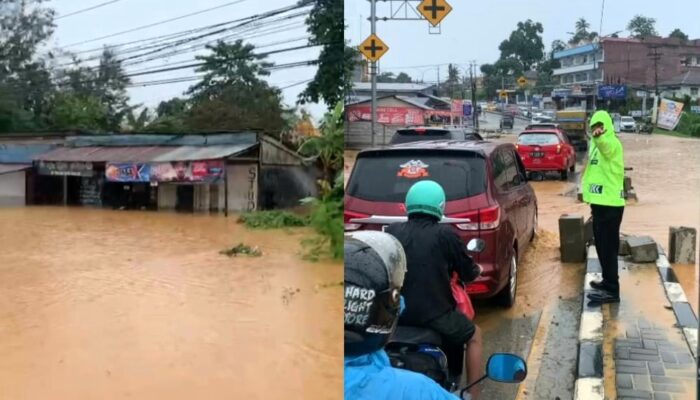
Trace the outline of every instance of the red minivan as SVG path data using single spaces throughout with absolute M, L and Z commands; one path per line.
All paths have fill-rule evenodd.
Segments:
M 569 172 L 575 172 L 576 158 L 576 153 L 574 148 L 567 136 L 562 130 L 556 129 L 542 129 L 540 130 L 526 130 L 519 135 L 516 146 L 518 152 L 528 172 L 541 172 L 554 171 L 559 172 L 562 180 L 567 180 Z
M 346 188 L 344 218 L 346 231 L 363 230 L 384 230 L 389 224 L 406 220 L 405 197 L 408 190 L 414 183 L 425 179 L 434 180 L 442 185 L 446 193 L 445 216 L 441 222 L 452 225 L 465 244 L 473 237 L 486 240 L 486 250 L 475 256 L 475 260 L 484 267 L 483 275 L 467 287 L 467 292 L 477 297 L 495 297 L 508 308 L 515 302 L 519 258 L 535 235 L 537 224 L 537 200 L 533 190 L 527 181 L 525 168 L 513 145 L 480 141 L 474 142 L 441 140 L 411 143 L 359 152 Z

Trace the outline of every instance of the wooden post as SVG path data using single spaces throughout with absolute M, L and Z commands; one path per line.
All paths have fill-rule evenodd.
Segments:
M 224 191 L 225 197 L 224 201 L 225 213 L 225 217 L 228 217 L 228 164 L 225 159 L 224 166 L 224 178 L 225 182 L 224 183 Z
M 67 186 L 68 182 L 68 178 L 67 176 L 63 176 L 63 202 L 64 206 L 67 205 L 68 195 L 68 190 Z

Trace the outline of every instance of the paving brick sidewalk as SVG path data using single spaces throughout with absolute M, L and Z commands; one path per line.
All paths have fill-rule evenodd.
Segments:
M 625 334 L 614 341 L 615 354 L 614 358 L 616 374 L 616 384 L 618 399 L 691 399 L 695 396 L 690 392 L 695 378 L 694 360 L 686 345 L 670 342 L 667 333 L 668 327 L 655 325 L 643 320 L 639 320 L 635 324 L 627 325 Z

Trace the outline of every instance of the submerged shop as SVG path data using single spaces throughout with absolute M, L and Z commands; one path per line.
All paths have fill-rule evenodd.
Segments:
M 235 133 L 211 135 L 116 135 L 104 137 L 83 137 L 67 138 L 65 146 L 35 157 L 35 164 L 39 175 L 49 178 L 36 190 L 61 194 L 53 197 L 53 204 L 98 206 L 119 209 L 174 210 L 182 211 L 232 212 L 295 206 L 301 198 L 316 194 L 316 168 L 303 165 L 300 157 L 271 138 L 255 133 Z

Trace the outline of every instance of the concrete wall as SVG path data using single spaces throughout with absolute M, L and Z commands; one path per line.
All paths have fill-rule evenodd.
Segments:
M 316 196 L 318 192 L 317 181 L 320 177 L 318 169 L 314 167 L 292 166 L 263 166 L 260 178 L 260 199 L 259 204 L 261 209 L 289 208 L 299 206 L 301 199 L 311 196 Z
M 688 56 L 700 56 L 700 41 L 689 41 L 682 45 L 678 39 L 657 39 L 651 38 L 644 41 L 615 40 L 609 39 L 603 41 L 604 57 L 602 64 L 604 71 L 604 79 L 616 83 L 619 78 L 621 84 L 644 84 L 650 87 L 654 85 L 655 71 L 653 59 L 647 55 L 653 52 L 652 46 L 658 46 L 657 53 L 662 54 L 657 63 L 658 78 L 659 82 L 666 81 L 683 73 L 685 67 L 680 62 Z
M 262 164 L 287 165 L 300 165 L 301 161 L 300 157 L 290 150 L 285 148 L 282 144 L 270 138 L 266 137 L 261 140 L 261 154 L 260 159 Z
M 0 206 L 22 206 L 26 204 L 26 182 L 25 171 L 20 171 L 16 172 L 10 173 L 0 175 Z

